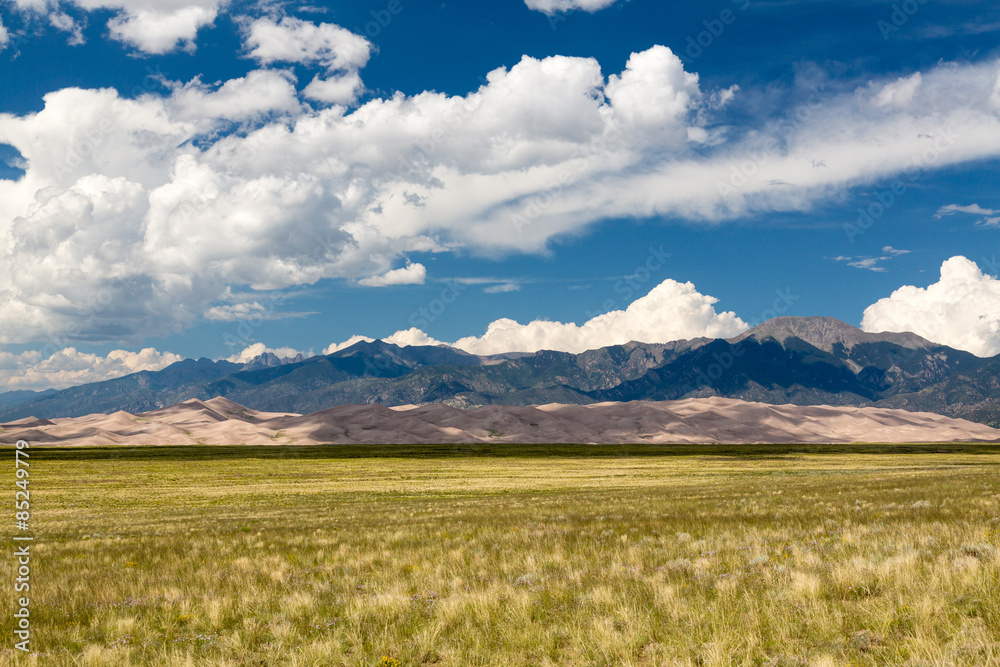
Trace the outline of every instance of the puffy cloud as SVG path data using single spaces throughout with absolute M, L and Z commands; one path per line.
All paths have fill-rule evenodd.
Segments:
M 572 11 L 577 9 L 592 13 L 610 6 L 614 4 L 618 0 L 525 0 L 525 3 L 528 8 L 551 15 L 556 13 Z
M 0 50 L 6 47 L 10 39 L 8 31 L 0 20 Z
M 362 80 L 357 72 L 349 72 L 344 74 L 325 78 L 317 76 L 307 85 L 303 92 L 307 98 L 331 104 L 349 104 L 353 102 L 364 88 Z
M 269 348 L 263 343 L 254 343 L 243 350 L 230 356 L 226 360 L 231 362 L 244 364 L 265 353 L 272 353 L 280 359 L 291 359 L 297 356 L 304 353 L 289 347 Z
M 401 330 L 381 340 L 384 342 L 394 344 L 402 347 L 409 346 L 434 345 L 448 345 L 431 337 L 416 327 L 405 330 Z M 342 342 L 331 344 L 324 349 L 322 354 L 327 355 L 350 347 L 360 342 L 373 342 L 377 339 L 361 335 L 355 335 Z
M 340 343 L 335 343 L 331 344 L 324 349 L 322 353 L 324 355 L 328 355 L 343 349 L 345 349 L 363 341 L 369 343 L 374 342 L 374 338 L 361 335 L 355 335 Z
M 337 25 L 329 23 L 314 23 L 287 16 L 277 20 L 265 17 L 250 21 L 245 28 L 245 44 L 249 56 L 264 64 L 279 62 L 319 65 L 328 71 L 325 77 L 316 76 L 303 93 L 311 99 L 329 103 L 350 104 L 364 88 L 357 71 L 366 65 L 370 56 L 372 45 L 368 40 Z
M 41 352 L 32 351 L 15 354 L 0 351 L 0 383 L 7 391 L 22 389 L 40 390 L 50 388 L 60 389 L 85 383 L 103 381 L 141 371 L 157 371 L 183 359 L 178 355 L 168 352 L 160 352 L 153 348 L 145 348 L 136 353 L 117 349 L 104 356 L 80 352 L 72 347 L 59 350 L 45 358 Z
M 179 48 L 188 52 L 195 51 L 195 39 L 199 30 L 212 24 L 217 16 L 219 3 L 210 0 L 201 4 L 194 4 L 177 6 L 173 3 L 164 2 L 162 7 L 152 3 L 152 7 L 143 3 L 123 3 L 123 10 L 108 22 L 109 31 L 112 38 L 132 46 L 141 51 L 152 54 L 163 54 Z M 117 3 L 104 6 L 117 6 Z
M 454 343 L 455 347 L 476 354 L 493 354 L 512 351 L 531 352 L 545 349 L 577 353 L 590 349 L 636 341 L 654 343 L 701 337 L 731 337 L 747 329 L 748 325 L 732 312 L 717 313 L 714 306 L 718 299 L 699 293 L 691 282 L 683 283 L 667 279 L 623 310 L 613 311 L 594 317 L 581 325 L 543 320 L 535 320 L 524 325 L 506 318 L 492 322 L 483 336 L 462 338 Z
M 865 309 L 861 327 L 868 332 L 913 332 L 932 341 L 985 357 L 1000 354 L 1000 280 L 983 273 L 974 262 L 962 256 L 955 256 L 942 263 L 939 281 L 924 288 L 909 285 L 901 287 L 891 294 Z
M 417 263 L 413 263 L 403 268 L 391 270 L 381 275 L 365 278 L 358 281 L 358 283 L 365 286 L 376 287 L 395 285 L 422 284 L 425 282 L 426 272 L 424 265 Z
M 661 134 L 656 143 L 676 144 L 685 142 L 688 135 L 688 128 L 684 121 L 701 95 L 696 74 L 686 72 L 682 62 L 668 47 L 655 46 L 643 52 L 632 54 L 622 75 L 610 75 L 605 90 L 617 120 L 641 136 L 644 141 L 649 141 L 653 133 Z
M 386 338 L 382 339 L 385 342 L 397 345 L 401 347 L 409 346 L 446 345 L 446 344 L 431 337 L 424 332 L 416 328 L 410 328 L 410 329 L 398 331 Z
M 327 23 L 314 23 L 287 16 L 277 21 L 269 18 L 262 18 L 251 21 L 246 29 L 245 42 L 249 56 L 264 64 L 283 62 L 310 64 L 319 64 L 330 70 L 349 70 L 361 68 L 366 64 L 370 56 L 371 44 L 363 37 L 335 24 Z

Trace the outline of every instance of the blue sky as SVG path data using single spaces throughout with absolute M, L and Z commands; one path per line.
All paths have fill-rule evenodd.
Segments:
M 235 357 L 268 348 L 319 353 L 357 335 L 407 342 L 448 342 L 478 353 L 547 347 L 574 351 L 634 338 L 652 342 L 699 335 L 730 335 L 773 315 L 828 315 L 874 330 L 906 330 L 983 355 L 1000 352 L 997 165 L 1000 158 L 1000 7 L 991 2 L 828 2 L 539 0 L 472 3 L 385 0 L 377 2 L 264 3 L 2 0 L 0 42 L 0 272 L 0 389 L 57 387 L 165 365 L 179 357 Z

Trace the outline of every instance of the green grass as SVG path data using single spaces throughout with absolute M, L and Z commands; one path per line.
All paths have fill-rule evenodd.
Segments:
M 31 607 L 33 658 L 14 652 L 11 613 L 0 618 L 0 661 L 6 664 L 155 665 L 795 665 L 824 667 L 838 665 L 1000 665 L 1000 451 L 988 445 L 798 447 L 794 446 L 521 446 L 492 444 L 480 446 L 30 449 L 33 544 Z M 0 557 L 0 576 L 12 606 L 14 559 Z M 13 474 L 7 485 L 13 503 Z

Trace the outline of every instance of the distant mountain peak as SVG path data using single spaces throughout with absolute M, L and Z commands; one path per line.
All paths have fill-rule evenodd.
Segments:
M 399 346 L 376 339 L 372 341 L 360 340 L 347 347 L 342 348 L 328 355 L 332 357 L 348 357 L 357 355 L 376 354 L 396 349 Z
M 271 352 L 264 352 L 245 363 L 242 370 L 251 370 L 274 367 L 294 363 L 298 363 L 305 360 L 305 356 L 301 353 L 299 353 L 293 357 L 287 357 L 281 358 Z
M 937 345 L 915 334 L 907 332 L 901 333 L 886 332 L 871 333 L 832 317 L 798 317 L 786 316 L 771 319 L 728 341 L 734 343 L 749 338 L 762 342 L 771 339 L 783 345 L 790 338 L 798 338 L 826 352 L 832 352 L 839 342 L 847 351 L 859 344 L 887 342 L 911 349 L 929 349 Z

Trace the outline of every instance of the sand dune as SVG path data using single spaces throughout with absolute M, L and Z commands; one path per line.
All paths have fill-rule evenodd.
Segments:
M 0 443 L 12 443 L 21 438 L 35 444 L 90 446 L 121 445 L 244 445 L 397 443 L 401 444 L 501 442 L 530 443 L 724 443 L 745 444 L 768 443 L 939 442 L 961 441 L 1000 442 L 1000 431 L 980 424 L 934 414 L 875 408 L 773 405 L 718 398 L 655 402 L 602 403 L 589 405 L 489 406 L 466 410 L 438 404 L 387 407 L 379 404 L 338 406 L 307 415 L 259 412 L 220 397 L 207 401 L 191 400 L 169 407 L 135 415 L 124 412 L 51 420 L 29 418 L 0 425 Z

